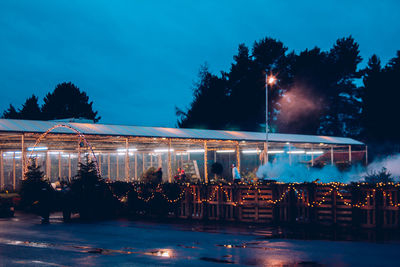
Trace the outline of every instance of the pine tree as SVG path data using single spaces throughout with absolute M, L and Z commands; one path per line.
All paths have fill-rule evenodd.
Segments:
M 359 46 L 351 36 L 350 37 L 338 39 L 333 47 L 328 54 L 329 66 L 328 70 L 330 74 L 328 78 L 330 83 L 328 88 L 326 88 L 325 109 L 325 113 L 321 119 L 321 124 L 319 132 L 326 135 L 345 136 L 355 136 L 359 134 L 359 130 L 358 123 L 361 111 L 361 101 L 360 103 L 361 91 L 354 83 L 355 79 L 360 77 L 358 70 L 358 65 L 362 59 L 359 53 Z
M 80 89 L 70 82 L 66 83 L 58 84 L 55 89 L 52 93 L 48 93 L 44 99 L 44 103 L 42 109 L 43 117 L 47 120 L 61 119 L 70 118 L 85 118 L 91 120 L 95 122 L 99 121 L 101 117 L 97 116 L 98 112 L 93 111 L 93 102 L 89 102 L 89 98 L 85 92 L 81 92 Z
M 94 162 L 90 160 L 86 155 L 85 162 L 80 162 L 78 171 L 71 184 L 71 189 L 68 202 L 69 200 L 71 204 L 70 209 L 78 211 L 82 219 L 95 219 L 107 217 L 115 212 L 115 200 L 110 189 L 103 179 L 98 174 L 96 166 Z
M 190 108 L 186 111 L 176 108 L 176 113 L 179 118 L 177 123 L 179 127 L 188 128 L 222 129 L 227 123 L 228 116 L 227 111 L 228 106 L 226 92 L 226 79 L 223 74 L 222 77 L 218 77 L 210 73 L 207 67 L 203 66 L 199 73 L 199 81 L 195 86 L 193 93 L 193 100 L 190 104 Z
M 23 105 L 21 110 L 19 112 L 19 116 L 21 119 L 32 120 L 39 120 L 43 119 L 40 107 L 38 103 L 38 98 L 34 95 L 33 95 L 27 99 Z
M 45 179 L 43 173 L 40 169 L 40 166 L 36 165 L 35 159 L 31 159 L 30 164 L 28 167 L 28 171 L 25 174 L 25 178 L 22 182 L 20 191 L 21 201 L 21 206 L 25 209 L 36 213 L 42 216 L 44 222 L 48 222 L 50 213 L 53 207 L 55 200 L 55 193 L 48 180 Z
M 363 86 L 362 107 L 361 121 L 362 131 L 362 135 L 363 139 L 371 141 L 375 139 L 380 135 L 378 131 L 382 131 L 376 126 L 379 124 L 380 118 L 382 115 L 381 109 L 384 108 L 386 95 L 382 93 L 381 88 L 382 72 L 381 61 L 375 54 L 369 59 L 367 67 L 363 71 L 363 80 L 364 88 Z
M 3 112 L 3 116 L 2 117 L 6 119 L 18 119 L 20 118 L 20 114 L 19 113 L 11 103 L 9 107 L 9 108 Z

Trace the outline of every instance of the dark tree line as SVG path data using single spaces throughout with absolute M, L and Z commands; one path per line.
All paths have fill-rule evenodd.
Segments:
M 11 103 L 9 108 L 5 110 L 2 117 L 8 119 L 44 120 L 50 120 L 72 118 L 83 118 L 91 120 L 95 122 L 99 121 L 101 117 L 97 116 L 98 112 L 93 110 L 93 102 L 89 102 L 89 98 L 85 92 L 81 92 L 79 88 L 70 82 L 66 83 L 62 83 L 57 85 L 53 92 L 49 93 L 44 97 L 42 106 L 39 105 L 37 96 L 33 95 L 27 99 L 20 109 L 17 110 Z
M 359 69 L 362 60 L 357 42 L 351 37 L 338 39 L 330 50 L 324 51 L 317 47 L 304 50 L 299 53 L 291 52 L 278 40 L 266 38 L 254 43 L 251 50 L 244 44 L 240 44 L 229 71 L 217 75 L 209 72 L 205 66 L 200 69 L 199 81 L 194 88 L 193 100 L 187 109 L 176 108 L 179 127 L 190 128 L 225 129 L 234 130 L 265 131 L 265 74 L 275 74 L 279 81 L 269 89 L 269 105 L 270 131 L 274 132 L 308 134 L 318 134 L 355 137 L 368 141 L 382 138 L 392 141 L 400 141 L 400 135 L 397 131 L 398 127 L 395 119 L 397 115 L 397 104 L 400 94 L 400 86 L 397 80 L 400 76 L 400 51 L 385 67 L 381 66 L 379 59 L 376 55 L 372 56 L 366 69 Z

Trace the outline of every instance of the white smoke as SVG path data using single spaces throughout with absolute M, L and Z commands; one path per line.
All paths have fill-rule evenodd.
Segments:
M 370 164 L 368 165 L 367 170 L 368 172 L 381 170 L 383 167 L 387 169 L 389 173 L 391 173 L 394 178 L 398 181 L 400 177 L 400 154 L 398 154 L 394 155 L 388 156 L 382 159 L 376 160 Z
M 399 181 L 400 173 L 400 154 L 392 156 L 389 156 L 383 159 L 374 161 L 366 167 L 359 165 L 355 165 L 346 171 L 340 171 L 335 165 L 327 165 L 321 168 L 316 168 L 310 167 L 302 163 L 296 162 L 289 163 L 287 159 L 283 158 L 278 158 L 275 162 L 260 166 L 256 174 L 259 179 L 273 179 L 282 182 L 311 182 L 317 180 L 324 183 L 333 182 L 339 182 L 346 183 L 364 181 L 364 176 L 369 172 L 381 170 L 384 167 L 391 173 L 395 181 Z

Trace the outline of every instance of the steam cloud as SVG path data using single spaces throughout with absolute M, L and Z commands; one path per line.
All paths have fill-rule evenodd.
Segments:
M 308 89 L 303 87 L 295 86 L 290 89 L 286 92 L 284 94 L 278 102 L 280 107 L 279 121 L 283 124 L 288 124 L 297 121 L 303 117 L 308 116 L 311 114 L 319 114 L 322 108 L 322 100 Z
M 259 179 L 274 179 L 281 182 L 311 182 L 318 179 L 322 182 L 326 183 L 331 182 L 339 182 L 346 183 L 362 181 L 367 172 L 378 171 L 385 167 L 393 176 L 395 181 L 399 181 L 400 173 L 400 154 L 389 156 L 383 159 L 374 161 L 366 167 L 359 165 L 352 166 L 350 170 L 346 171 L 340 171 L 333 165 L 327 165 L 320 169 L 316 168 L 311 168 L 302 163 L 297 162 L 293 162 L 290 165 L 287 158 L 277 158 L 276 162 L 260 166 L 256 174 Z

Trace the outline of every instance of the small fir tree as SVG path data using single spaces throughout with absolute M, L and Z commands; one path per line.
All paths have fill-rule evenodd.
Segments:
M 88 156 L 86 156 L 85 162 L 79 164 L 78 172 L 71 184 L 70 199 L 74 208 L 72 209 L 79 213 L 81 218 L 90 220 L 108 217 L 114 213 L 116 208 L 116 200 L 107 184 L 98 174 L 96 166 L 94 162 L 90 160 Z
M 55 193 L 54 189 L 51 186 L 50 182 L 44 178 L 44 173 L 40 170 L 41 166 L 37 165 L 35 159 L 31 159 L 27 172 L 25 174 L 25 178 L 22 182 L 20 191 L 21 201 L 21 207 L 26 210 L 36 213 L 42 216 L 44 222 L 48 222 L 53 203 L 54 203 Z

